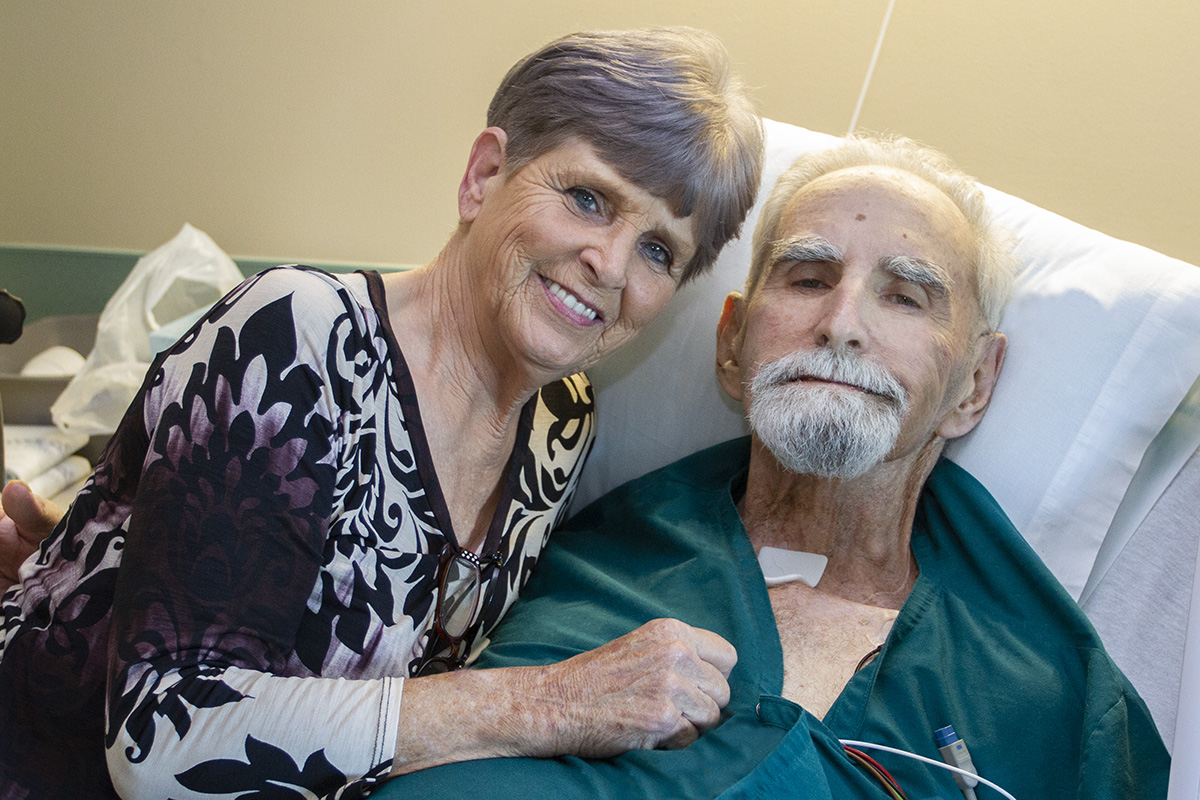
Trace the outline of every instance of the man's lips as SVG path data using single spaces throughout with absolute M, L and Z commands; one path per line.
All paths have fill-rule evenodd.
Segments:
M 560 303 L 565 308 L 579 318 L 582 324 L 590 324 L 603 321 L 603 317 L 599 310 L 582 301 L 564 287 L 546 276 L 539 275 L 549 295 Z
M 831 378 L 821 376 L 804 374 L 791 378 L 791 382 L 802 382 L 819 383 L 846 388 L 886 400 L 893 403 L 896 399 L 889 394 L 872 390 L 868 388 L 854 384 L 836 380 Z

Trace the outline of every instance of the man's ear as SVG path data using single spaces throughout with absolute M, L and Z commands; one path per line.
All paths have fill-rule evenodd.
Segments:
M 745 316 L 746 299 L 741 293 L 734 291 L 726 297 L 717 327 L 716 370 L 719 382 L 732 399 L 739 402 L 743 401 L 743 379 L 740 361 L 741 331 Z
M 988 333 L 980 348 L 975 369 L 966 379 L 966 396 L 941 423 L 937 432 L 940 437 L 948 440 L 962 436 L 974 429 L 983 416 L 990 401 L 1005 358 L 1007 343 L 1006 337 L 999 333 Z
M 465 222 L 472 222 L 476 217 L 482 204 L 489 181 L 501 178 L 504 169 L 507 138 L 506 131 L 497 127 L 489 127 L 480 133 L 473 143 L 465 172 L 459 187 L 458 198 L 460 221 Z

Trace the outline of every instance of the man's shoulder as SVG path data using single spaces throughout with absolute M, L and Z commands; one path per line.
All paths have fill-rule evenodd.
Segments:
M 931 473 L 922 491 L 914 527 L 914 547 L 922 538 L 927 542 L 935 564 L 954 564 L 952 573 L 945 576 L 947 580 L 962 578 L 963 586 L 980 585 L 986 588 L 1000 582 L 997 592 L 999 598 L 1012 599 L 1014 584 L 1040 586 L 1039 603 L 1049 600 L 1073 602 L 1024 538 L 986 487 L 960 466 L 943 457 Z M 964 572 L 961 563 L 971 565 L 974 569 Z M 1010 589 L 1001 588 L 1006 583 Z
M 1049 648 L 1065 646 L 1071 649 L 1102 648 L 1098 635 L 1082 610 L 1020 533 L 988 490 L 965 470 L 944 458 L 931 474 L 923 490 L 914 529 L 913 545 L 922 569 L 945 592 L 956 597 L 978 614 L 1004 624 L 1037 630 L 1037 640 Z
M 665 466 L 632 480 L 617 490 L 645 491 L 669 484 L 685 485 L 701 490 L 723 489 L 748 468 L 751 441 L 748 435 L 723 442 L 693 453 Z
M 968 646 L 979 660 L 975 667 L 1000 682 L 1008 672 L 1013 684 L 1025 687 L 1021 695 L 1044 717 L 1055 717 L 1073 731 L 1096 732 L 1094 742 L 1108 742 L 1102 732 L 1110 728 L 1106 715 L 1118 708 L 1123 724 L 1136 728 L 1145 759 L 1157 759 L 1162 750 L 1147 708 L 1110 656 L 1086 615 L 1019 532 L 987 489 L 962 468 L 943 458 L 931 474 L 923 490 L 912 542 L 923 576 L 935 584 L 947 627 L 962 637 L 980 636 Z M 1078 724 L 1064 722 L 1081 713 Z

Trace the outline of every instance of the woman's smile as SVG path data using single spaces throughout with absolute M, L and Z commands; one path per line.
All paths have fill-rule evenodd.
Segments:
M 604 323 L 603 315 L 595 308 L 582 301 L 574 294 L 561 285 L 546 276 L 538 274 L 552 304 L 571 320 L 578 324 L 587 326 Z

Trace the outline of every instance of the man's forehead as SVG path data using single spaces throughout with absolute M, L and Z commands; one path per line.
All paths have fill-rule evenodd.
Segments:
M 916 257 L 951 268 L 953 263 L 964 266 L 973 262 L 973 231 L 961 209 L 940 189 L 916 175 L 897 168 L 878 166 L 846 168 L 822 175 L 797 190 L 785 206 L 772 242 L 773 249 L 791 238 L 828 236 L 834 246 L 844 249 L 871 235 L 876 246 L 885 250 L 891 245 L 894 252 L 884 252 L 881 256 Z M 869 223 L 861 227 L 846 224 L 850 221 Z M 891 227 L 878 228 L 882 222 Z
M 793 194 L 786 205 L 785 218 L 812 208 L 820 203 L 848 197 L 886 210 L 902 207 L 909 208 L 923 216 L 931 218 L 941 212 L 958 218 L 965 224 L 966 220 L 951 198 L 940 189 L 914 173 L 896 167 L 869 165 L 842 168 L 820 175 L 802 186 Z

